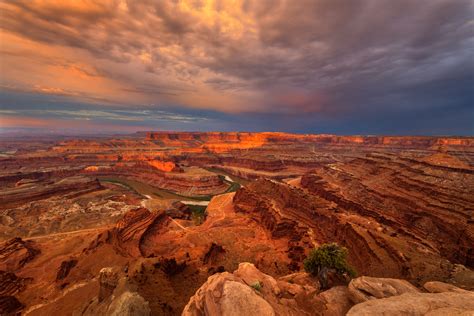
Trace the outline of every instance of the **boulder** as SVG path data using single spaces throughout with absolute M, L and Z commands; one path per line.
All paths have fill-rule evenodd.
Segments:
M 118 284 L 119 278 L 119 267 L 106 267 L 101 269 L 99 276 L 99 284 L 100 284 L 99 288 L 98 301 L 101 302 L 110 297 L 113 293 Z
M 88 303 L 82 310 L 81 315 L 88 316 L 98 315 L 129 316 L 147 316 L 151 314 L 151 310 L 148 303 L 140 294 L 136 292 L 137 288 L 129 280 L 122 268 L 117 267 L 106 267 L 101 269 L 99 276 L 99 289 L 98 296 Z
M 112 301 L 107 311 L 107 315 L 114 316 L 147 316 L 151 314 L 148 302 L 136 292 L 132 292 L 126 291 Z
M 233 315 L 264 316 L 269 315 L 267 316 L 275 315 L 274 310 L 270 304 L 260 296 L 251 288 L 239 282 L 233 281 L 228 281 L 223 284 L 222 293 L 222 298 L 220 301 L 220 311 L 219 315 Z
M 354 279 L 349 283 L 348 290 L 349 291 L 351 300 L 356 304 L 364 302 L 369 300 L 385 298 L 400 295 L 406 293 L 419 293 L 420 291 L 414 286 L 405 280 L 386 278 L 379 278 L 363 276 Z
M 252 263 L 241 263 L 236 271 L 232 274 L 227 272 L 212 275 L 194 295 L 185 307 L 182 315 L 188 316 L 209 315 L 334 315 L 344 315 L 352 305 L 347 288 L 343 286 L 333 288 L 319 294 L 319 285 L 309 274 L 298 273 L 277 280 L 257 269 Z
M 289 283 L 298 284 L 302 286 L 308 285 L 314 287 L 318 287 L 319 289 L 320 285 L 318 279 L 310 274 L 311 273 L 301 272 L 296 272 L 298 273 L 293 273 L 279 278 L 278 280 L 287 282 Z
M 450 284 L 438 281 L 429 281 L 431 282 L 426 282 L 423 286 L 428 292 L 433 293 L 454 292 L 459 292 L 461 293 L 470 292 Z
M 211 315 L 275 315 L 274 310 L 269 304 L 250 287 L 246 285 L 242 280 L 227 272 L 223 272 L 209 277 L 207 281 L 195 294 L 190 300 L 184 309 L 182 316 Z
M 324 303 L 324 309 L 321 315 L 330 316 L 336 316 L 340 315 L 342 316 L 346 314 L 353 305 L 350 299 L 348 290 L 346 286 L 337 286 L 330 289 L 319 294 L 318 297 L 322 299 Z
M 370 300 L 356 305 L 351 308 L 347 314 L 349 316 L 363 316 L 382 315 L 386 316 L 413 315 L 430 315 L 428 316 L 440 315 L 444 316 L 449 315 L 474 315 L 474 293 L 466 291 L 466 293 L 449 292 L 439 293 L 406 293 L 401 295 L 380 299 Z

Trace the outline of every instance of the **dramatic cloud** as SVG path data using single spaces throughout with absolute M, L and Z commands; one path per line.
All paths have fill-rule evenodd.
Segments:
M 96 113 L 86 117 L 92 120 L 146 127 L 167 121 L 167 127 L 179 129 L 216 129 L 285 130 L 305 132 L 431 134 L 473 134 L 474 127 L 465 120 L 474 119 L 474 61 L 474 2 L 469 0 L 388 0 L 212 1 L 64 1 L 18 0 L 0 2 L 1 54 L 0 102 L 1 116 L 25 116 L 69 120 L 83 118 L 80 113 Z M 140 115 L 144 110 L 154 114 L 148 117 Z M 19 106 L 23 111 L 16 113 L 9 112 Z M 187 117 L 179 121 L 174 117 Z

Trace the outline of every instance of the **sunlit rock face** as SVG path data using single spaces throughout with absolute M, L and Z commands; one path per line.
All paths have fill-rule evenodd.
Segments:
M 382 136 L 347 136 L 325 135 L 313 135 L 289 134 L 276 132 L 258 133 L 226 132 L 148 132 L 146 136 L 146 140 L 159 141 L 168 144 L 184 143 L 207 144 L 216 145 L 220 143 L 228 143 L 230 149 L 234 145 L 238 144 L 244 148 L 248 146 L 260 146 L 266 143 L 305 142 L 309 142 L 317 144 L 346 144 L 377 145 L 426 148 L 433 146 L 470 146 L 474 145 L 474 140 L 469 137 L 422 137 L 418 136 L 410 137 Z
M 170 161 L 151 160 L 147 162 L 149 164 L 155 168 L 162 171 L 166 172 L 177 171 L 179 170 L 176 165 L 176 164 Z

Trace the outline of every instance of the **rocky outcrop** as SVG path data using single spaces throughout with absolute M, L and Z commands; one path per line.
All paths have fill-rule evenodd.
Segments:
M 410 148 L 428 148 L 434 146 L 446 145 L 453 146 L 474 146 L 474 141 L 472 137 L 407 137 L 385 136 L 347 136 L 325 135 L 306 135 L 282 133 L 275 132 L 259 133 L 229 132 L 225 133 L 221 132 L 148 132 L 146 136 L 146 140 L 160 141 L 166 144 L 171 144 L 179 142 L 186 143 L 237 143 L 258 146 L 268 143 L 304 142 L 325 145 L 331 144 L 332 145 L 342 144 L 361 145 L 395 146 Z
M 163 212 L 151 212 L 145 208 L 139 208 L 130 211 L 122 218 L 110 232 L 111 236 L 110 241 L 119 252 L 125 255 L 137 257 L 141 256 L 145 256 L 146 249 L 143 246 L 143 240 L 150 234 L 156 234 L 158 230 L 169 222 L 169 217 Z
M 225 249 L 221 246 L 213 242 L 212 242 L 210 247 L 209 248 L 209 249 L 205 254 L 202 260 L 203 264 L 213 264 L 216 260 L 219 255 L 222 255 L 226 253 Z
M 318 282 L 305 273 L 297 273 L 276 279 L 259 271 L 252 263 L 241 263 L 238 269 L 232 273 L 225 272 L 211 276 L 191 298 L 183 311 L 182 316 L 217 315 L 356 315 L 470 315 L 474 310 L 474 292 L 466 291 L 446 284 L 442 286 L 437 281 L 436 288 L 441 291 L 444 287 L 447 292 L 437 293 L 423 293 L 405 280 L 396 279 L 361 277 L 354 279 L 349 286 L 336 286 L 324 292 L 320 292 Z
M 187 196 L 194 196 L 223 193 L 227 190 L 228 184 L 221 179 L 218 175 L 196 167 L 186 169 L 182 172 L 169 172 L 160 170 L 146 162 L 140 161 L 134 164 L 118 164 L 108 167 L 100 168 L 95 171 L 84 171 L 87 175 L 102 176 L 113 176 L 126 178 L 148 184 L 152 186 L 172 191 Z
M 234 280 L 230 277 L 224 281 L 216 277 L 209 280 L 209 289 L 203 288 L 204 293 L 189 305 L 185 307 L 183 315 L 256 315 L 276 315 L 270 304 L 260 296 L 255 294 L 251 288 L 238 281 Z M 200 305 L 208 300 L 211 304 Z
M 188 205 L 185 204 L 178 201 L 175 202 L 174 201 L 170 207 L 166 207 L 166 214 L 170 217 L 174 219 L 183 219 L 187 220 L 191 219 L 192 213 L 192 212 Z
M 73 259 L 69 259 L 71 260 L 66 260 L 62 262 L 58 270 L 56 277 L 56 281 L 59 281 L 65 279 L 69 274 L 72 268 L 73 268 L 77 265 L 78 261 L 79 260 Z
M 346 315 L 347 311 L 351 308 L 353 304 L 349 298 L 347 287 L 343 286 L 335 286 L 319 294 L 318 297 L 322 300 L 323 304 L 322 309 L 314 314 L 319 314 L 324 316 L 339 315 Z
M 148 316 L 151 314 L 148 302 L 143 299 L 138 293 L 126 291 L 112 301 L 107 310 L 106 315 L 115 316 Z
M 251 263 L 241 263 L 238 268 L 233 274 L 226 272 L 211 276 L 205 284 L 194 295 L 184 309 L 182 315 L 294 315 L 344 315 L 352 305 L 348 298 L 348 293 L 346 287 L 336 287 L 318 294 L 319 285 L 314 279 L 309 285 L 307 276 L 300 278 L 293 276 L 291 284 L 283 279 L 276 280 L 272 277 L 261 272 Z M 297 284 L 296 281 L 304 281 Z
M 175 258 L 164 258 L 155 264 L 155 267 L 159 267 L 167 276 L 173 276 L 183 271 L 186 267 L 186 262 L 184 262 L 178 263 Z
M 134 286 L 130 284 L 129 279 L 121 274 L 119 267 L 107 267 L 100 270 L 99 281 L 99 292 L 97 297 L 92 300 L 82 312 L 82 315 L 132 316 L 147 316 L 151 314 L 149 303 L 141 296 L 137 292 L 133 290 Z
M 461 179 L 474 184 L 474 179 L 468 174 L 461 175 L 457 172 L 443 176 L 444 181 L 450 183 L 450 187 L 438 184 L 439 179 L 431 175 L 434 171 L 423 166 L 409 165 L 378 159 L 359 159 L 351 163 L 321 168 L 301 178 L 300 185 L 304 190 L 276 181 L 260 179 L 247 185 L 236 192 L 233 202 L 236 211 L 247 215 L 267 229 L 274 239 L 288 238 L 288 255 L 294 270 L 299 269 L 308 251 L 316 244 L 336 241 L 349 249 L 349 262 L 362 274 L 380 277 L 406 278 L 421 286 L 425 281 L 435 278 L 449 279 L 450 272 L 449 265 L 439 265 L 442 260 L 460 260 L 469 266 L 473 249 L 467 245 L 474 243 L 474 226 L 469 223 L 469 211 L 466 207 L 474 203 L 469 189 L 454 179 Z M 404 173 L 413 174 L 410 180 Z M 406 184 L 401 186 L 402 177 Z
M 373 249 L 374 254 L 385 262 L 383 251 L 386 252 L 387 259 L 396 265 L 399 272 L 393 276 L 410 277 L 410 274 L 418 274 L 412 268 L 421 251 L 426 255 L 418 261 L 426 261 L 426 256 L 442 256 L 451 261 L 470 266 L 474 263 L 474 253 L 471 246 L 474 242 L 474 226 L 471 221 L 474 204 L 473 195 L 474 175 L 467 169 L 457 169 L 428 165 L 413 159 L 402 159 L 393 156 L 374 155 L 353 160 L 349 163 L 341 163 L 320 168 L 309 174 L 304 175 L 301 180 L 301 185 L 311 193 L 334 204 L 339 213 L 346 213 L 356 220 L 356 216 L 371 224 L 364 227 L 367 232 L 363 238 L 368 247 Z M 390 240 L 394 237 L 399 240 L 416 244 L 418 251 L 412 251 L 413 247 L 403 246 Z
M 9 271 L 16 271 L 23 267 L 26 264 L 34 259 L 40 252 L 33 241 L 24 241 L 20 238 L 14 238 L 4 242 L 0 246 L 0 270 Z
M 14 315 L 23 309 L 24 305 L 15 297 L 16 294 L 23 291 L 26 287 L 32 280 L 31 278 L 24 278 L 18 277 L 13 273 L 10 272 L 0 271 L 0 315 Z
M 98 297 L 98 301 L 101 302 L 111 297 L 114 291 L 118 284 L 119 280 L 119 276 L 120 270 L 116 267 L 106 267 L 101 269 L 99 276 L 99 284 L 100 284 Z
M 24 307 L 24 306 L 16 297 L 12 296 L 0 296 L 0 315 L 18 315 Z
M 171 161 L 153 160 L 148 160 L 147 163 L 153 167 L 161 171 L 166 172 L 173 172 L 171 171 L 177 172 L 181 171 L 182 173 L 182 169 L 178 167 L 175 163 Z
M 233 201 L 235 210 L 249 215 L 267 229 L 275 239 L 284 238 L 288 238 L 288 256 L 292 261 L 291 266 L 292 270 L 298 270 L 302 261 L 306 256 L 305 252 L 311 248 L 310 233 L 308 223 L 312 222 L 312 205 L 305 198 L 303 193 L 282 184 L 269 180 L 258 180 L 245 187 L 238 190 L 235 195 Z
M 400 295 L 406 293 L 419 293 L 419 290 L 408 282 L 404 280 L 385 278 L 376 278 L 363 276 L 352 280 L 348 285 L 348 289 L 350 294 L 350 298 L 355 304 L 364 302 L 369 300 L 385 298 Z
M 98 180 L 85 177 L 76 176 L 74 177 L 70 177 L 54 182 L 50 181 L 34 184 L 36 185 L 22 185 L 5 189 L 0 191 L 0 208 L 11 208 L 28 202 L 45 199 L 55 195 L 60 195 L 71 198 L 75 196 L 96 191 L 103 189 Z
M 0 269 L 0 296 L 16 295 L 18 293 L 24 290 L 26 287 L 32 280 L 31 278 L 22 278 L 15 275 L 15 273 L 2 271 Z
M 397 296 L 374 300 L 370 300 L 352 307 L 347 314 L 349 316 L 360 316 L 385 315 L 389 316 L 408 315 L 472 315 L 474 312 L 474 293 L 471 292 L 463 293 L 443 292 L 445 293 L 408 293 Z
M 424 289 L 431 293 L 456 292 L 462 293 L 469 292 L 465 290 L 450 284 L 438 281 L 429 281 L 431 282 L 426 282 L 423 286 Z

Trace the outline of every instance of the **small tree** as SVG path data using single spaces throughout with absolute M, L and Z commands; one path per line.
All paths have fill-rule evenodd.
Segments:
M 307 272 L 317 276 L 320 281 L 323 288 L 327 288 L 327 273 L 332 270 L 341 275 L 347 274 L 351 277 L 355 277 L 356 273 L 354 269 L 346 262 L 348 252 L 346 248 L 341 246 L 336 243 L 327 243 L 329 244 L 324 244 L 319 247 L 312 250 L 309 255 L 304 261 L 304 267 Z

